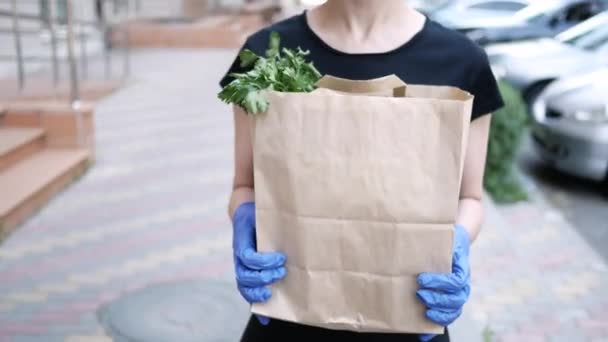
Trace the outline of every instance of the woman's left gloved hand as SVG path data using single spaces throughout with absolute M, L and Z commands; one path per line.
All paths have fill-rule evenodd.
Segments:
M 456 224 L 455 228 L 454 243 L 452 265 L 452 273 L 448 274 L 430 273 L 423 273 L 418 276 L 418 283 L 421 287 L 417 292 L 417 297 L 427 306 L 426 317 L 430 320 L 442 326 L 447 326 L 453 322 L 461 315 L 463 306 L 469 297 L 470 291 L 470 278 L 469 251 L 470 239 L 468 233 L 464 227 Z M 420 340 L 424 342 L 430 341 L 435 335 L 429 334 L 420 335 Z

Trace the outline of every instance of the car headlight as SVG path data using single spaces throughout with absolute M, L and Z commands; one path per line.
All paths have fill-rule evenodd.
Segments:
M 578 110 L 573 113 L 569 116 L 572 119 L 582 122 L 590 122 L 594 123 L 603 122 L 608 122 L 608 103 L 602 108 L 598 108 L 590 110 Z

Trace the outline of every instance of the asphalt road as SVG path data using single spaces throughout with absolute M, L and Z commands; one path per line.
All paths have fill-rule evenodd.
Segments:
M 537 191 L 545 197 L 578 231 L 587 241 L 604 259 L 608 261 L 608 197 L 603 193 L 598 183 L 564 174 L 546 166 L 534 151 L 529 135 L 525 135 L 525 139 L 522 142 L 518 162 L 526 181 L 530 185 L 532 191 Z

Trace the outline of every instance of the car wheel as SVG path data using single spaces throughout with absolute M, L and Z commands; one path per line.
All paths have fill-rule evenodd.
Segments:
M 534 101 L 540 94 L 553 80 L 549 79 L 551 80 L 545 80 L 537 82 L 533 84 L 522 92 L 522 96 L 528 107 L 531 106 Z

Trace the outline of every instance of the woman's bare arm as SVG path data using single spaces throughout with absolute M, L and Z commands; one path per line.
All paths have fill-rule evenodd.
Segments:
M 483 218 L 483 208 L 481 200 L 483 193 L 483 178 L 484 174 L 488 139 L 491 119 L 491 115 L 484 115 L 472 121 L 469 131 L 469 139 L 464 164 L 463 175 L 460 192 L 460 196 L 458 214 L 456 222 L 464 226 L 468 231 L 472 243 L 475 239 L 480 231 Z
M 235 211 L 242 203 L 249 202 L 254 200 L 254 192 L 253 163 L 250 124 L 250 119 L 244 111 L 239 106 L 233 106 L 234 118 L 234 165 L 235 165 L 232 189 L 232 194 L 230 199 L 228 211 L 231 218 L 233 217 Z

